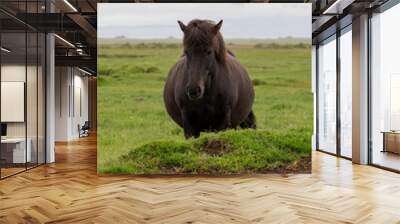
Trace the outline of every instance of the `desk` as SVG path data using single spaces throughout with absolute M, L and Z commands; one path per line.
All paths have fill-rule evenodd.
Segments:
M 1 139 L 1 141 L 2 149 L 1 147 L 2 153 L 1 151 L 2 159 L 6 159 L 6 163 L 12 163 L 16 164 L 20 163 L 31 162 L 31 147 L 32 141 L 28 137 L 27 141 L 28 143 L 26 149 L 27 149 L 25 153 L 25 138 L 4 138 L 6 139 Z
M 398 131 L 389 131 L 385 132 L 381 132 L 383 133 L 383 151 L 381 152 L 390 152 L 398 154 L 400 154 L 400 132 Z

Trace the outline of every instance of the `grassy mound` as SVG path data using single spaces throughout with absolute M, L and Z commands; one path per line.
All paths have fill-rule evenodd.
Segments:
M 310 158 L 310 145 L 308 137 L 298 130 L 291 130 L 282 134 L 273 133 L 268 131 L 252 130 L 232 130 L 224 132 L 203 134 L 199 139 L 182 140 L 178 141 L 170 140 L 149 142 L 133 149 L 119 159 L 120 163 L 112 166 L 104 172 L 109 173 L 150 174 L 233 174 L 258 173 L 281 172 L 310 172 L 311 163 Z

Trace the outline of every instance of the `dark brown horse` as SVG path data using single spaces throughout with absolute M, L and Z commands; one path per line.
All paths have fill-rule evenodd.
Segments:
M 202 131 L 218 131 L 230 128 L 235 128 L 239 126 L 243 128 L 256 128 L 255 117 L 252 111 L 254 95 L 252 83 L 245 69 L 234 56 L 225 47 L 224 41 L 219 31 L 222 24 L 222 20 L 216 24 L 212 21 L 195 19 L 191 21 L 188 25 L 184 25 L 182 22 L 178 21 L 181 29 L 184 33 L 184 54 L 176 64 L 170 70 L 164 89 L 164 100 L 167 111 L 175 122 L 184 128 L 184 134 L 186 138 L 193 137 L 198 137 Z

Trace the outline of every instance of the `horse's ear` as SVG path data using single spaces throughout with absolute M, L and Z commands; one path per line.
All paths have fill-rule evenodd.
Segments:
M 185 32 L 186 28 L 186 25 L 182 22 L 178 20 L 179 21 L 177 21 L 182 31 Z
M 220 20 L 213 28 L 214 33 L 218 33 L 219 29 L 220 31 L 221 25 L 222 27 L 223 20 Z

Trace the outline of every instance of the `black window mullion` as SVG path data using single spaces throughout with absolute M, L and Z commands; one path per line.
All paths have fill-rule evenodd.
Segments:
M 44 57 L 43 55 L 44 61 L 44 105 L 44 137 L 43 135 L 44 141 L 44 163 L 47 163 L 47 144 L 48 146 L 47 139 L 47 95 L 47 80 L 48 76 L 47 69 L 47 41 L 48 35 L 47 31 L 44 35 Z M 47 2 L 45 2 L 46 6 L 45 11 L 47 14 Z
M 36 166 L 38 166 L 39 162 L 39 118 L 39 34 L 37 30 L 36 35 L 36 60 L 37 58 L 36 65 L 36 120 L 37 118 L 36 123 Z M 36 3 L 36 12 L 39 13 L 39 1 L 37 0 Z
M 315 52 L 316 58 L 316 79 L 316 87 L 315 85 L 316 97 L 316 118 L 316 149 L 319 150 L 319 43 L 318 45 L 317 43 Z
M 26 23 L 25 28 L 25 85 L 24 92 L 25 90 L 24 96 L 25 94 L 24 107 L 24 111 L 25 129 L 25 170 L 27 170 L 27 157 L 28 159 L 27 152 L 28 145 L 27 138 L 27 95 L 27 84 L 28 62 L 28 27 Z M 25 2 L 25 21 L 27 21 L 27 0 Z
M 340 49 L 340 38 L 341 34 L 340 30 L 337 30 L 336 35 L 336 152 L 337 156 L 341 157 L 341 110 L 340 106 L 341 100 L 341 96 L 340 98 L 341 92 L 340 86 L 341 82 L 341 78 Z
M 367 90 L 367 101 L 368 105 L 367 116 L 368 122 L 367 126 L 368 138 L 368 146 L 367 144 L 368 150 L 368 154 L 367 156 L 368 164 L 373 164 L 373 160 L 372 129 L 372 76 L 372 59 L 371 61 L 372 53 L 372 27 L 371 23 L 372 17 L 372 12 L 370 11 L 368 12 L 367 29 L 367 45 L 368 49 L 367 58 L 367 67 L 368 65 L 367 74 L 367 81 L 368 85 Z

